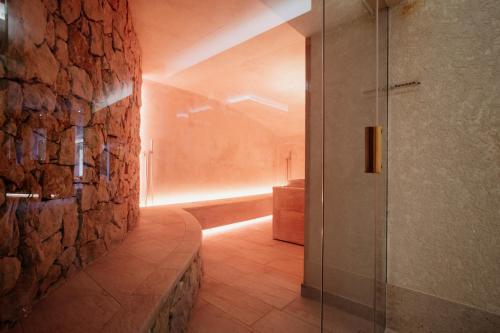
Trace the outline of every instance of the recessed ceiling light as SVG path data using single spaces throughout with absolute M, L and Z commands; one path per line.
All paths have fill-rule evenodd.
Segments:
M 210 106 L 203 106 L 195 108 L 189 110 L 190 113 L 196 113 L 212 110 L 212 107 Z
M 237 96 L 234 96 L 227 99 L 226 103 L 229 104 L 234 104 L 246 101 L 252 101 L 284 112 L 288 112 L 289 110 L 288 105 L 274 101 L 274 100 L 269 99 L 254 95 L 241 95 Z

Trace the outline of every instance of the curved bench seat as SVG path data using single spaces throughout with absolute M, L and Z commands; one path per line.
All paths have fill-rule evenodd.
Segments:
M 190 312 L 200 285 L 202 272 L 200 251 L 201 247 L 201 227 L 193 216 L 180 208 L 163 206 L 141 209 L 140 223 L 127 237 L 123 242 L 70 278 L 66 283 L 35 305 L 29 317 L 22 320 L 14 331 L 25 332 L 87 332 L 173 332 L 182 331 L 186 328 Z

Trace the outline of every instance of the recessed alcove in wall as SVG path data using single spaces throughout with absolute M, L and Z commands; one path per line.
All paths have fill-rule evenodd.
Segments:
M 145 72 L 142 92 L 141 127 L 142 150 L 141 161 L 141 205 L 153 205 L 232 198 L 267 193 L 271 193 L 273 186 L 286 183 L 287 179 L 304 178 L 305 158 L 305 37 L 288 24 L 272 24 L 270 29 L 249 39 L 243 35 L 234 46 L 173 73 L 160 70 L 160 60 L 152 55 L 145 54 Z M 159 47 L 155 53 L 163 52 L 167 60 L 175 59 L 177 52 Z M 144 38 L 145 48 L 150 48 L 151 38 Z M 174 31 L 180 30 L 175 21 L 166 24 L 172 24 Z M 189 31 L 181 31 L 189 39 Z M 136 15 L 140 18 L 144 13 L 140 11 Z M 174 37 L 172 44 L 178 43 Z

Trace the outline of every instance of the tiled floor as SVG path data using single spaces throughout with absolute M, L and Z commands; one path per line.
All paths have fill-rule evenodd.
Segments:
M 204 237 L 202 251 L 205 269 L 204 282 L 191 318 L 189 333 L 264 332 L 308 333 L 320 331 L 320 305 L 316 302 L 301 297 L 300 293 L 303 271 L 303 247 L 272 239 L 271 217 L 262 222 Z M 368 322 L 331 308 L 325 308 L 325 332 L 370 332 L 370 326 Z

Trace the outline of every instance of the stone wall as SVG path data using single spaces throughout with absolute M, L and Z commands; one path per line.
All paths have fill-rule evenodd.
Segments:
M 192 262 L 167 298 L 157 314 L 153 325 L 150 329 L 150 332 L 155 333 L 186 332 L 187 330 L 192 310 L 195 304 L 198 293 L 201 286 L 203 273 L 202 266 L 202 257 L 199 251 L 194 257 Z
M 8 32 L 2 36 L 0 111 L 0 328 L 29 313 L 33 303 L 48 293 L 81 268 L 107 251 L 113 244 L 122 240 L 138 219 L 139 164 L 140 140 L 139 133 L 140 117 L 139 113 L 141 80 L 140 51 L 126 0 L 24 0 L 8 2 Z M 14 198 L 13 193 L 26 196 Z

